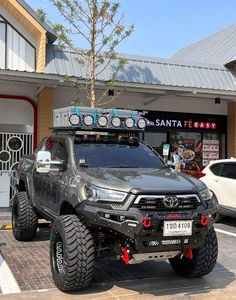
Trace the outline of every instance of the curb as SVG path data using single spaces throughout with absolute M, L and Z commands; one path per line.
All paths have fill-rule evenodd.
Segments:
M 6 225 L 1 225 L 0 228 L 0 230 L 12 230 L 12 224 L 4 224 Z

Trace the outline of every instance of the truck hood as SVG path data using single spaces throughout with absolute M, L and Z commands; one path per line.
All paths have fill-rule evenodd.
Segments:
M 126 169 L 118 168 L 87 168 L 89 169 L 84 169 L 81 175 L 82 179 L 91 184 L 100 187 L 119 191 L 128 192 L 131 190 L 138 192 L 148 191 L 151 192 L 157 192 L 172 191 L 178 192 L 182 191 L 187 192 L 195 191 L 204 188 L 205 186 L 202 182 L 194 178 L 190 177 L 183 173 L 178 173 L 168 168 L 162 169 L 124 168 Z

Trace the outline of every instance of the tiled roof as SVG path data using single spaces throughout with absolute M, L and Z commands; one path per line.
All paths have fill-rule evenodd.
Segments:
M 129 60 L 123 71 L 120 71 L 117 76 L 117 80 L 121 82 L 137 83 L 170 86 L 221 90 L 226 91 L 236 91 L 236 80 L 235 73 L 220 65 L 219 65 L 184 63 L 177 61 L 138 56 L 133 56 L 121 55 Z M 51 74 L 64 75 L 73 77 L 88 78 L 86 72 L 87 68 L 76 61 L 76 53 L 68 50 L 61 51 L 61 49 L 50 44 L 47 49 L 47 60 L 46 73 Z M 112 74 L 114 69 L 114 65 L 110 64 L 108 68 L 96 78 L 100 81 L 107 81 L 111 80 Z
M 175 54 L 172 58 L 177 61 L 181 61 L 185 60 L 185 61 L 198 63 L 198 62 L 210 64 L 219 64 L 224 65 L 232 61 L 236 61 L 236 23 L 199 41 L 187 47 L 182 49 Z

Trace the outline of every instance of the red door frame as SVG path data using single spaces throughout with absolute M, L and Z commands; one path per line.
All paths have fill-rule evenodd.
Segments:
M 0 94 L 0 98 L 4 98 L 10 100 L 16 100 L 25 101 L 29 103 L 32 106 L 34 114 L 34 128 L 33 145 L 33 149 L 35 149 L 37 145 L 37 132 L 38 128 L 37 119 L 37 106 L 35 102 L 30 98 L 25 96 L 18 96 L 14 95 Z

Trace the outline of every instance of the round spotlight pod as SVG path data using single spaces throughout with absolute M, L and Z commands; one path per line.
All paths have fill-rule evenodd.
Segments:
M 144 118 L 140 118 L 137 123 L 137 124 L 140 129 L 144 129 L 146 126 L 146 120 Z
M 127 118 L 125 121 L 125 126 L 128 128 L 133 128 L 135 124 L 134 120 L 131 118 Z
M 106 127 L 108 124 L 108 120 L 106 116 L 101 116 L 99 117 L 97 122 L 100 127 Z
M 90 115 L 86 115 L 85 117 L 84 115 L 83 122 L 85 126 L 90 126 L 90 128 L 93 124 L 94 120 L 92 116 Z
M 71 116 L 70 114 L 69 121 L 72 126 L 76 126 L 79 125 L 80 121 L 80 117 L 76 114 L 72 114 Z
M 121 121 L 119 117 L 113 117 L 111 121 L 112 126 L 115 128 L 119 128 L 121 124 Z

